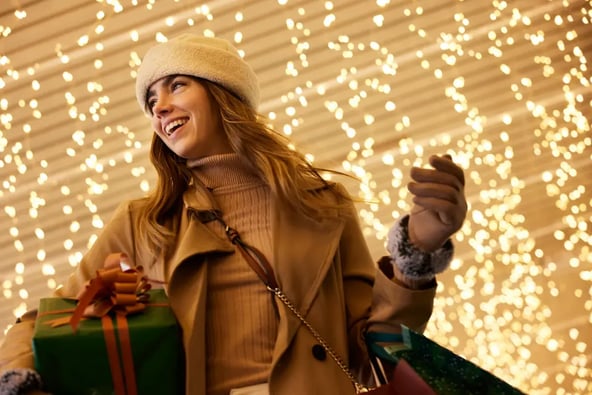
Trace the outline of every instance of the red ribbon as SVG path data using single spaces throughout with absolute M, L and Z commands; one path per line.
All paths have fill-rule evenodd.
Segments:
M 103 269 L 97 270 L 95 278 L 91 279 L 78 296 L 78 303 L 69 321 L 75 333 L 79 323 L 83 317 L 103 317 L 111 311 L 125 315 L 139 312 L 143 310 L 148 299 L 147 291 L 152 287 L 144 274 L 141 266 L 132 267 L 126 254 L 116 253 L 107 256 Z
M 142 266 L 132 267 L 126 254 L 120 253 L 115 253 L 107 256 L 103 269 L 97 270 L 95 278 L 91 279 L 77 297 L 78 303 L 71 316 L 52 320 L 47 322 L 54 327 L 69 323 L 75 333 L 81 320 L 93 317 L 101 319 L 108 359 L 112 377 L 115 395 L 137 395 L 136 379 L 127 320 L 126 315 L 140 312 L 145 309 L 149 296 L 147 292 L 151 287 L 150 282 L 161 282 L 148 279 L 144 274 Z M 115 313 L 119 346 L 115 334 L 115 330 L 110 313 Z

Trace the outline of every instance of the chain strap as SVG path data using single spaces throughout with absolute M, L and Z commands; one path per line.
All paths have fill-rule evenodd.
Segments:
M 282 291 L 281 289 L 267 286 L 267 290 L 275 295 L 306 327 L 316 340 L 331 357 L 345 374 L 354 386 L 357 394 L 369 392 L 369 389 L 357 381 L 352 373 L 349 369 L 348 366 L 338 354 L 300 313 L 292 303 Z

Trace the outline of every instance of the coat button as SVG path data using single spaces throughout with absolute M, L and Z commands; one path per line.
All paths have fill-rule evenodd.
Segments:
M 324 361 L 326 358 L 326 352 L 324 348 L 319 344 L 317 344 L 312 347 L 312 353 L 315 359 L 319 360 L 320 361 Z

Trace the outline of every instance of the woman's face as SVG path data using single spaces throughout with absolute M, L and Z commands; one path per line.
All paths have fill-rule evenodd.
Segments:
M 193 78 L 180 75 L 171 75 L 154 82 L 148 91 L 147 102 L 152 115 L 152 124 L 155 131 L 163 142 L 176 154 L 180 157 L 191 160 L 213 155 L 233 152 L 227 137 L 221 128 L 219 118 L 214 110 L 208 94 L 203 85 Z

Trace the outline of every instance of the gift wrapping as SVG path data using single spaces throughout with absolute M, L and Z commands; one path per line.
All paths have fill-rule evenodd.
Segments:
M 395 364 L 404 359 L 437 394 L 446 395 L 524 395 L 522 392 L 489 372 L 422 335 L 402 325 L 402 334 L 371 333 L 366 336 L 370 347 L 373 352 L 384 360 Z M 381 341 L 387 344 L 380 345 Z
M 91 318 L 82 320 L 75 332 L 69 324 L 53 328 L 48 322 L 61 317 L 71 316 L 77 301 L 72 299 L 52 298 L 41 299 L 33 339 L 33 347 L 36 369 L 42 377 L 48 391 L 55 395 L 109 395 L 116 394 L 112 369 L 115 361 L 116 366 L 115 377 L 120 374 L 128 387 L 132 375 L 134 389 L 124 391 L 127 395 L 135 393 L 143 395 L 184 394 L 184 360 L 180 329 L 163 290 L 151 290 L 149 300 L 145 309 L 140 313 L 118 317 L 112 313 L 102 318 Z M 125 356 L 123 351 L 129 341 L 133 363 L 133 374 L 125 375 Z M 108 338 L 113 338 L 117 347 L 117 361 L 109 360 L 106 342 Z M 119 332 L 120 320 L 126 320 L 130 339 L 120 338 Z

